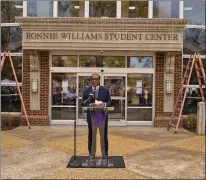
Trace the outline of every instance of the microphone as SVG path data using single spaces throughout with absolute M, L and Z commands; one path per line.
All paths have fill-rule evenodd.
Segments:
M 87 102 L 93 97 L 94 97 L 94 94 L 92 93 L 90 93 L 88 98 L 82 103 L 82 105 L 86 105 Z

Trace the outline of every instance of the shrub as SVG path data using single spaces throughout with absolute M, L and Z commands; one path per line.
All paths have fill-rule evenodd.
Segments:
M 184 119 L 183 122 L 183 127 L 188 130 L 192 132 L 195 132 L 196 131 L 197 123 L 197 114 L 196 113 L 192 113 L 188 115 L 188 118 Z
M 1 117 L 1 129 L 4 129 L 2 130 L 9 128 L 13 127 L 12 126 L 12 116 L 9 114 L 2 114 Z

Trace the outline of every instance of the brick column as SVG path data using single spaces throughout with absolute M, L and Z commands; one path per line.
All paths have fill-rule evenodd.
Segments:
M 40 52 L 40 102 L 40 110 L 30 110 L 30 90 L 31 86 L 30 77 L 30 54 L 28 50 L 24 50 L 23 53 L 23 70 L 22 93 L 26 109 L 30 124 L 33 125 L 48 125 L 49 123 L 48 110 L 49 86 L 49 53 L 47 52 Z M 27 125 L 27 124 L 24 113 L 22 108 L 21 124 L 23 125 Z
M 164 92 L 164 69 L 165 59 L 165 55 L 166 54 L 157 52 L 156 55 L 156 76 L 155 103 L 155 114 L 154 125 L 155 127 L 166 126 L 168 125 L 168 120 L 172 113 L 168 112 L 163 112 L 163 108 Z M 179 90 L 181 86 L 182 74 L 182 52 L 176 52 L 175 59 L 174 79 L 174 105 L 178 94 Z

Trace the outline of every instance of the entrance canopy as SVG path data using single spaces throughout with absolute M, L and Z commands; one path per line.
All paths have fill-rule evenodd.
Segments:
M 186 24 L 188 23 L 189 19 L 161 19 L 121 18 L 53 18 L 31 17 L 16 17 L 16 21 L 20 24 L 23 32 L 23 49 L 54 50 L 116 50 L 153 51 L 182 51 L 183 31 Z

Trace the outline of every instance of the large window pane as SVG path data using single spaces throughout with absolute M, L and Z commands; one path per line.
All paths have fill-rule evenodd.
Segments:
M 7 57 L 6 57 L 1 73 L 1 83 L 15 83 L 14 75 L 12 69 L 9 58 Z M 18 81 L 18 82 L 22 82 L 22 58 L 21 56 L 17 56 L 13 57 L 13 56 L 11 57 L 12 59 L 15 71 Z
M 190 85 L 198 85 L 198 80 L 197 75 L 195 69 L 195 65 L 194 68 L 192 72 L 190 81 Z M 184 58 L 183 61 L 183 72 L 184 74 L 188 63 L 189 58 L 188 60 L 188 58 Z M 203 66 L 206 71 L 206 59 L 202 59 Z M 201 78 L 201 81 L 203 85 L 204 83 L 203 78 Z M 185 82 L 186 84 L 186 79 Z
M 31 16 L 46 17 L 52 17 L 53 15 L 53 1 L 40 1 L 34 0 L 31 0 L 27 1 L 27 16 Z
M 15 16 L 22 16 L 23 12 L 23 2 L 21 1 L 1 1 L 1 23 L 11 23 L 15 22 Z
M 52 110 L 51 119 L 54 120 L 75 120 L 76 116 L 76 107 L 53 107 Z
M 201 0 L 195 0 L 197 1 L 191 0 L 185 0 L 184 3 L 184 18 L 189 18 L 192 20 L 188 23 L 192 24 L 197 25 L 205 25 L 205 1 Z
M 1 51 L 4 52 L 5 50 L 9 50 L 11 52 L 21 52 L 22 50 L 22 32 L 20 27 L 1 27 Z
M 153 57 L 127 57 L 127 67 L 130 68 L 151 68 L 153 67 L 152 58 Z
M 53 73 L 52 76 L 52 87 L 53 85 L 52 92 L 52 105 L 76 105 L 76 98 L 75 100 L 76 92 L 76 76 L 75 74 L 61 73 Z
M 85 1 L 74 1 L 68 0 L 70 1 L 59 1 L 58 4 L 58 16 L 61 17 L 84 17 L 84 9 Z
M 82 67 L 112 67 L 125 68 L 125 57 L 121 56 L 120 57 L 116 56 L 80 56 L 79 59 L 79 66 Z
M 78 56 L 52 56 L 52 67 L 77 67 L 78 65 Z
M 148 18 L 148 1 L 122 1 L 121 12 L 123 18 Z
M 127 120 L 130 121 L 152 121 L 152 108 L 128 108 L 127 111 Z
M 195 52 L 199 53 L 203 55 L 205 54 L 205 36 L 205 29 L 191 28 L 186 28 L 184 31 L 184 36 L 183 53 L 186 54 L 190 54 Z
M 4 112 L 21 112 L 21 103 L 18 91 L 16 86 L 2 86 L 1 89 L 1 111 Z M 20 88 L 21 90 L 21 87 Z
M 172 0 L 170 1 L 153 1 L 153 17 L 156 18 L 179 18 L 179 1 L 177 0 Z
M 116 17 L 116 1 L 90 1 L 89 4 L 89 16 L 92 17 Z
M 127 88 L 127 92 L 128 106 L 152 106 L 152 89 L 153 75 L 149 74 L 128 74 L 127 84 L 128 84 Z
M 192 98 L 187 98 L 186 97 L 184 106 L 183 111 L 183 115 L 189 115 L 191 113 L 197 113 L 197 108 L 198 102 L 199 102 L 203 101 L 201 100 L 201 96 L 199 86 L 198 88 L 196 87 L 192 87 L 194 88 L 189 88 L 188 90 L 187 97 L 194 97 Z M 204 94 L 206 94 L 206 88 L 203 88 Z M 193 98 L 195 97 L 199 97 L 197 99 Z M 206 101 L 206 97 L 205 95 L 205 99 Z

